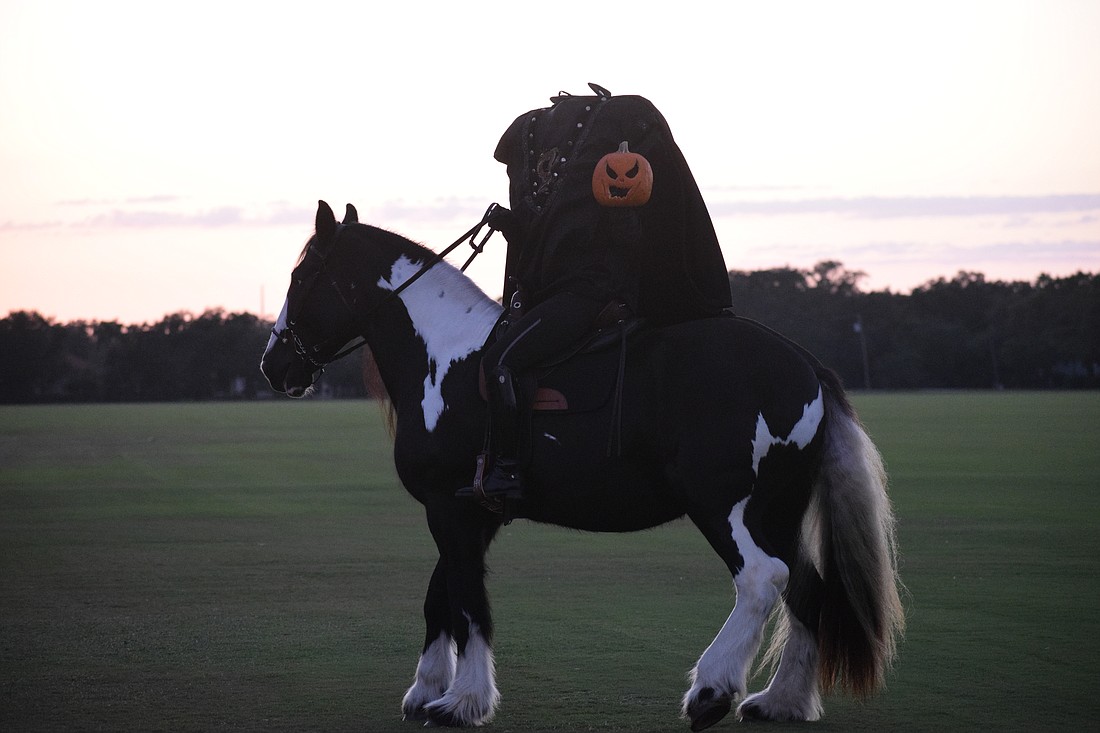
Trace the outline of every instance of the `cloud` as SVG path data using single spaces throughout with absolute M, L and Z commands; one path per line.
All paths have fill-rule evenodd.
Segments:
M 123 200 L 115 199 L 97 199 L 89 198 L 60 200 L 56 202 L 56 206 L 70 207 L 103 206 L 134 205 L 174 203 L 183 200 L 179 196 L 168 194 L 158 194 L 149 196 L 135 197 L 129 197 Z
M 485 199 L 472 197 L 443 197 L 424 202 L 408 201 L 400 199 L 388 201 L 370 209 L 368 215 L 370 219 L 382 222 L 408 221 L 445 223 L 460 219 L 475 219 L 483 214 L 488 204 Z
M 254 227 L 308 226 L 314 219 L 316 210 L 278 201 L 255 207 L 230 205 L 207 208 L 189 208 L 181 205 L 185 200 L 178 196 L 160 195 L 119 201 L 88 199 L 58 201 L 56 207 L 80 210 L 83 216 L 34 221 L 0 221 L 0 232 L 56 230 L 157 229 Z M 426 201 L 392 200 L 360 211 L 360 220 L 393 223 L 401 222 L 444 223 L 468 219 L 473 223 L 483 212 L 487 205 L 485 200 L 472 197 L 446 197 Z
M 984 272 L 992 277 L 1029 280 L 1041 272 L 1066 275 L 1075 272 L 1100 272 L 1100 240 L 1066 240 L 1062 241 L 1007 241 L 964 246 L 907 241 L 887 241 L 847 246 L 838 251 L 823 247 L 798 246 L 783 250 L 787 259 L 805 263 L 834 259 L 841 261 L 848 267 L 869 273 L 873 278 L 884 277 L 896 287 L 906 288 L 935 277 L 962 270 Z
M 1005 216 L 1022 217 L 1031 214 L 1100 212 L 1100 193 L 1038 196 L 990 196 L 886 197 L 826 198 L 752 201 L 721 201 L 707 205 L 713 216 L 759 215 L 764 216 L 785 216 L 803 214 L 832 214 L 871 219 L 896 218 Z
M 197 212 L 175 212 L 159 210 L 134 210 L 114 209 L 106 213 L 89 218 L 77 225 L 94 228 L 148 229 L 153 228 L 217 228 L 239 225 L 245 222 L 244 210 L 239 207 L 226 206 Z
M 299 207 L 291 206 L 285 202 L 274 202 L 255 209 L 230 205 L 199 209 L 174 208 L 170 205 L 184 201 L 180 197 L 165 195 L 130 199 L 123 202 L 86 199 L 57 202 L 57 207 L 102 208 L 100 213 L 89 213 L 80 218 L 56 219 L 36 221 L 7 221 L 0 224 L 0 232 L 60 230 L 140 229 L 187 228 L 216 229 L 231 227 L 265 227 L 295 225 L 312 222 L 315 211 Z
M 1074 224 L 1100 221 L 1100 193 L 1040 196 L 840 197 L 758 200 L 728 200 L 709 203 L 708 207 L 713 217 L 756 216 L 836 215 L 858 219 L 1008 217 L 1006 226 L 1028 226 L 1031 216 L 1047 214 L 1070 215 Z M 204 228 L 298 226 L 312 222 L 314 210 L 280 201 L 254 207 L 227 205 L 201 209 L 187 208 L 185 199 L 174 195 L 162 194 L 153 196 L 114 201 L 88 199 L 61 201 L 56 206 L 81 210 L 102 209 L 79 218 L 62 218 L 38 221 L 9 221 L 0 223 L 0 232 L 35 231 L 54 229 L 105 229 Z M 394 199 L 360 211 L 362 220 L 381 222 L 449 223 L 458 220 L 475 220 L 487 205 L 483 199 L 472 197 L 441 197 L 423 201 Z

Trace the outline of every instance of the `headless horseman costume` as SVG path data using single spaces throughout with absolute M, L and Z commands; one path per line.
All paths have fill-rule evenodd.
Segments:
M 494 156 L 508 167 L 511 210 L 499 209 L 490 223 L 508 239 L 505 292 L 506 314 L 496 340 L 485 353 L 484 366 L 490 411 L 491 468 L 460 496 L 520 497 L 521 493 L 518 415 L 532 402 L 517 375 L 576 345 L 595 329 L 602 314 L 612 313 L 617 321 L 632 313 L 656 326 L 716 315 L 731 305 L 728 275 L 708 211 L 689 168 L 659 110 L 641 96 L 616 96 L 592 83 L 595 96 L 556 95 L 550 107 L 533 110 L 518 117 L 503 134 Z M 593 175 L 605 155 L 627 149 L 649 161 L 652 171 L 652 193 L 643 205 L 599 204 L 593 190 Z

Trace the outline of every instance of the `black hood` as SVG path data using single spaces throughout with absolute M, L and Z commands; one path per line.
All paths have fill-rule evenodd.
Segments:
M 552 98 L 552 106 L 521 114 L 502 136 L 494 156 L 506 165 L 510 181 L 510 205 L 522 229 L 523 249 L 539 249 L 541 262 L 551 260 L 561 250 L 582 246 L 591 239 L 609 217 L 636 216 L 636 249 L 641 277 L 639 311 L 648 317 L 672 320 L 716 313 L 730 304 L 728 275 L 710 216 L 686 160 L 674 140 L 665 118 L 649 100 L 635 95 L 614 96 L 593 84 L 594 96 L 563 95 Z M 599 206 L 592 194 L 592 174 L 603 155 L 617 151 L 625 140 L 630 151 L 646 157 L 653 170 L 653 193 L 648 203 L 625 214 Z M 522 256 L 516 264 L 522 274 Z

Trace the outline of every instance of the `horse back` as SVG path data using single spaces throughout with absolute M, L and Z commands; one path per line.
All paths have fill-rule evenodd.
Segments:
M 764 412 L 781 424 L 798 419 L 805 405 L 816 397 L 820 386 L 819 365 L 806 351 L 781 335 L 751 320 L 728 316 L 681 323 L 652 331 L 639 345 L 631 363 L 638 368 L 638 385 L 646 392 L 642 399 L 663 412 L 681 412 L 685 418 L 705 415 L 754 418 Z

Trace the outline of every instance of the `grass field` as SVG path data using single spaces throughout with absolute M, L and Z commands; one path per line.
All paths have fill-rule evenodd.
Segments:
M 371 403 L 275 401 L 243 404 L 0 407 L 0 731 L 105 730 L 411 731 L 416 726 L 399 722 L 399 699 L 410 682 L 422 633 L 420 607 L 435 553 L 419 507 L 397 485 L 378 410 Z M 856 403 L 887 460 L 898 514 L 909 627 L 888 691 L 868 703 L 830 697 L 824 720 L 811 726 L 767 725 L 768 731 L 1077 730 L 1100 728 L 1100 393 L 1096 393 L 857 394 Z M 729 614 L 733 593 L 724 567 L 687 522 L 628 536 L 592 535 L 518 522 L 506 528 L 490 554 L 502 708 L 490 731 L 687 731 L 677 716 L 686 672 Z M 734 730 L 732 717 L 713 730 Z

